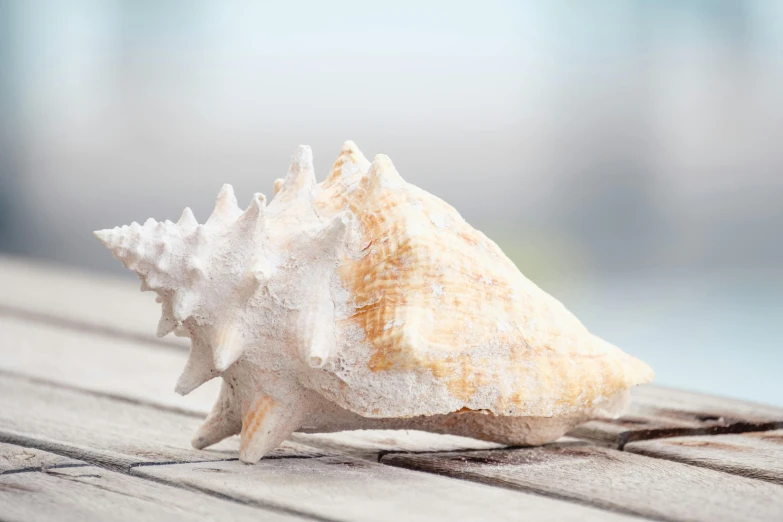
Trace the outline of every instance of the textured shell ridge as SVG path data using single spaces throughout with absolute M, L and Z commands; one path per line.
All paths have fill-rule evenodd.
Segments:
M 647 366 L 590 334 L 560 303 L 527 280 L 493 242 L 467 224 L 452 206 L 414 186 L 405 184 L 386 156 L 378 156 L 358 189 L 326 192 L 328 200 L 315 202 L 324 209 L 347 208 L 355 212 L 362 226 L 364 254 L 347 260 L 340 268 L 342 278 L 354 301 L 355 310 L 350 319 L 362 329 L 370 355 L 366 363 L 369 372 L 353 371 L 349 391 L 329 394 L 329 398 L 358 413 L 377 416 L 430 415 L 465 408 L 491 411 L 495 414 L 549 416 L 560 415 L 597 404 L 621 390 L 652 378 Z M 412 372 L 429 376 L 428 394 L 441 399 L 416 404 L 408 397 L 385 401 L 403 382 L 421 389 L 422 382 L 403 372 Z M 379 399 L 360 393 L 372 384 L 389 390 Z M 434 320 L 432 309 L 440 310 L 450 321 Z M 359 384 L 357 374 L 364 374 L 365 383 Z M 475 260 L 477 250 L 484 259 Z
M 317 184 L 310 147 L 298 147 L 285 177 L 274 182 L 274 195 L 268 205 L 264 194 L 256 193 L 243 211 L 230 185 L 221 187 L 213 213 L 200 225 L 188 207 L 176 223 L 151 220 L 94 233 L 121 262 L 140 276 L 143 290 L 157 293 L 162 310 L 158 333 L 191 338 L 191 351 L 175 390 L 185 395 L 213 377 L 223 378 L 222 394 L 192 444 L 200 448 L 241 432 L 241 460 L 253 463 L 295 430 L 307 425 L 316 431 L 375 426 L 416 426 L 433 431 L 452 432 L 515 443 L 539 443 L 594 415 L 618 413 L 630 387 L 652 380 L 652 370 L 642 362 L 590 333 L 563 305 L 526 278 L 494 242 L 468 224 L 451 205 L 405 180 L 385 154 L 368 161 L 354 142 L 347 141 L 324 180 Z

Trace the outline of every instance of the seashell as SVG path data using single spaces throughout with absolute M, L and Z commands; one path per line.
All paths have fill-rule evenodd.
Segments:
M 555 439 L 589 418 L 618 415 L 626 405 L 629 387 L 652 380 L 653 372 L 646 364 L 589 333 L 559 302 L 525 278 L 494 242 L 467 224 L 453 207 L 402 179 L 387 156 L 378 155 L 371 164 L 350 140 L 344 145 L 325 182 L 316 183 L 310 148 L 302 146 L 295 152 L 286 179 L 275 182 L 275 195 L 268 207 L 262 194 L 254 195 L 248 208 L 241 212 L 230 184 L 221 188 L 213 214 L 201 225 L 187 207 L 177 223 L 148 221 L 94 233 L 125 266 L 141 276 L 143 289 L 156 292 L 163 308 L 157 335 L 172 333 L 192 339 L 189 358 L 175 390 L 184 395 L 218 375 L 224 379 L 219 399 L 192 442 L 199 449 L 241 433 L 241 461 L 254 463 L 295 431 L 312 432 L 375 428 L 406 428 L 461 435 L 513 445 L 538 445 Z

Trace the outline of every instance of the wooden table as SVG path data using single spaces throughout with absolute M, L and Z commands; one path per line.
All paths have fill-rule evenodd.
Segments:
M 611 521 L 650 519 L 679 521 L 766 520 L 783 521 L 783 409 L 654 386 L 637 388 L 631 413 L 615 422 L 589 422 L 556 443 L 536 448 L 510 448 L 465 438 L 410 431 L 362 431 L 323 435 L 297 434 L 257 465 L 240 464 L 236 437 L 202 452 L 190 448 L 190 439 L 218 392 L 215 381 L 184 398 L 173 393 L 174 382 L 186 358 L 187 346 L 182 339 L 160 340 L 153 335 L 159 312 L 151 294 L 141 294 L 133 283 L 0 257 L 0 521 L 33 520 L 389 520 L 582 520 Z

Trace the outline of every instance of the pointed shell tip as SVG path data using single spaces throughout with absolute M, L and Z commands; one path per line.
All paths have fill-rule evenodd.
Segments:
M 104 229 L 102 230 L 97 230 L 93 232 L 94 236 L 98 239 L 105 244 L 106 244 L 109 239 L 111 235 L 112 230 L 110 229 Z

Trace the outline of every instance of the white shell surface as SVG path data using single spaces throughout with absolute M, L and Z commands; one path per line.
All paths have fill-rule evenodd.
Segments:
M 187 208 L 179 222 L 147 223 L 95 232 L 119 260 L 142 277 L 142 288 L 158 292 L 163 310 L 158 334 L 174 333 L 192 338 L 191 356 L 176 391 L 186 393 L 219 374 L 225 380 L 219 401 L 193 442 L 201 448 L 241 431 L 243 460 L 254 462 L 300 427 L 313 431 L 368 427 L 411 426 L 513 443 L 542 443 L 593 415 L 619 412 L 628 388 L 653 379 L 648 366 L 593 335 L 556 300 L 528 281 L 492 241 L 468 225 L 450 205 L 403 180 L 385 155 L 368 162 L 352 142 L 347 142 L 325 182 L 316 184 L 310 148 L 299 147 L 286 178 L 275 183 L 275 197 L 267 208 L 263 194 L 255 195 L 246 211 L 240 211 L 230 186 L 222 188 L 212 216 L 200 226 Z

